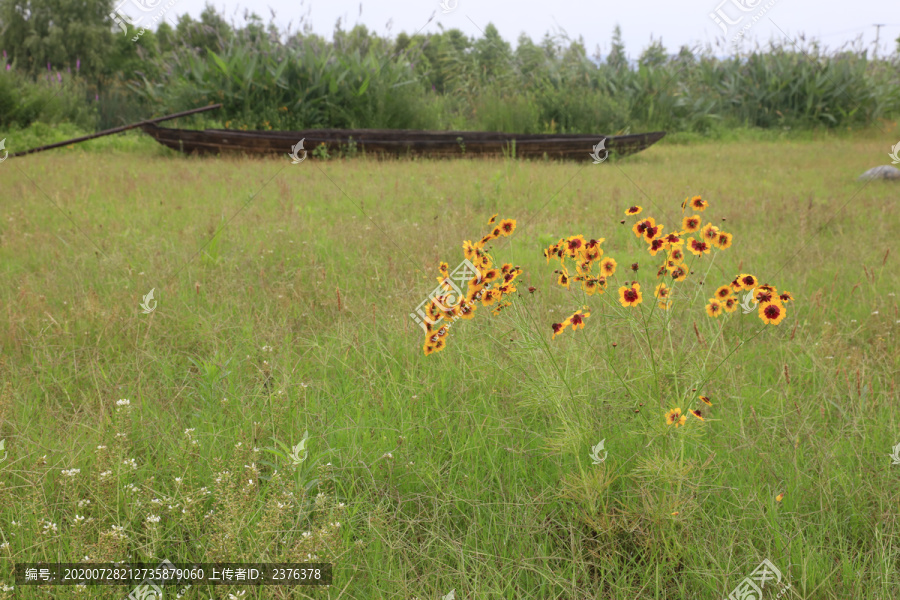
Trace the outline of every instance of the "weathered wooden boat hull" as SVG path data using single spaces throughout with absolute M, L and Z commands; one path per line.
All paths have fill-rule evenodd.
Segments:
M 606 137 L 605 148 L 613 155 L 622 156 L 642 151 L 665 136 L 665 131 L 617 136 L 605 136 L 597 134 L 550 134 L 532 135 L 491 132 L 449 131 L 319 129 L 299 131 L 245 131 L 210 129 L 204 130 L 188 130 L 158 127 L 152 123 L 141 127 L 160 144 L 188 154 L 241 152 L 253 155 L 288 155 L 293 146 L 303 139 L 303 147 L 311 156 L 313 150 L 323 145 L 330 155 L 355 144 L 356 151 L 374 155 L 413 156 L 440 158 L 482 156 L 515 156 L 521 158 L 539 158 L 543 157 L 579 160 L 591 160 L 592 147 Z M 605 157 L 602 150 L 598 156 Z

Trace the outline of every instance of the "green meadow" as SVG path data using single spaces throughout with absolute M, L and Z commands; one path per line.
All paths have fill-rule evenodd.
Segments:
M 14 586 L 14 564 L 29 562 L 212 562 L 331 563 L 331 586 L 166 586 L 166 597 L 203 598 L 710 599 L 724 599 L 766 559 L 779 570 L 782 586 L 767 582 L 762 598 L 894 600 L 900 587 L 900 466 L 889 457 L 900 441 L 897 386 L 900 355 L 898 183 L 855 180 L 864 170 L 888 162 L 887 150 L 900 136 L 896 123 L 886 130 L 698 142 L 670 138 L 637 155 L 600 164 L 517 160 L 308 159 L 194 158 L 167 152 L 138 134 L 7 160 L 0 167 L 0 464 L 0 598 L 124 598 L 133 586 Z M 515 233 L 490 244 L 494 262 L 522 267 L 510 305 L 498 314 L 480 305 L 473 319 L 453 322 L 445 349 L 425 357 L 423 332 L 408 315 L 436 288 L 439 263 L 460 264 L 463 241 L 482 238 L 494 213 L 517 221 Z M 681 227 L 682 200 L 697 194 L 710 204 L 700 217 L 735 235 L 730 248 L 686 259 L 693 274 L 673 292 L 673 308 L 662 312 L 652 296 L 662 255 L 650 256 L 624 211 L 636 204 L 668 232 Z M 558 262 L 542 257 L 546 246 L 578 233 L 598 240 L 619 265 L 605 294 L 592 296 L 556 285 Z M 707 298 L 742 272 L 794 295 L 781 324 L 765 325 L 755 310 L 708 317 Z M 591 313 L 583 329 L 553 336 L 551 326 L 586 305 Z M 645 295 L 641 306 L 625 309 L 616 289 L 636 279 Z M 677 406 L 688 418 L 682 426 L 667 425 L 664 415 Z M 686 413 L 700 406 L 704 420 Z

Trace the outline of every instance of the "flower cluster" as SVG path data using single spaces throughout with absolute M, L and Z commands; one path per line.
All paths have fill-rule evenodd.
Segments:
M 665 257 L 656 272 L 657 279 L 665 279 L 655 286 L 653 293 L 660 309 L 667 310 L 672 306 L 672 289 L 666 279 L 670 279 L 672 284 L 684 282 L 692 271 L 686 263 L 686 251 L 698 258 L 711 253 L 712 249 L 725 250 L 731 247 L 734 235 L 722 230 L 711 222 L 704 222 L 700 215 L 710 204 L 700 196 L 694 196 L 683 201 L 681 228 L 665 234 L 663 224 L 657 224 L 653 217 L 638 218 L 631 229 L 635 236 L 646 244 L 646 249 L 651 257 Z M 602 294 L 606 291 L 609 279 L 615 275 L 618 263 L 611 257 L 605 257 L 601 245 L 605 238 L 586 240 L 582 234 L 563 239 L 542 251 L 548 262 L 552 258 L 560 260 L 561 270 L 556 270 L 558 284 L 570 290 L 573 282 L 579 283 L 587 295 Z M 720 286 L 705 309 L 710 316 L 717 317 L 723 312 L 734 312 L 740 304 L 733 292 L 750 289 L 759 305 L 759 315 L 766 324 L 778 324 L 785 316 L 784 304 L 794 299 L 788 291 L 778 295 L 774 287 L 767 285 L 757 288 L 758 282 L 754 276 L 741 274 L 730 285 Z M 626 281 L 618 289 L 618 300 L 624 308 L 635 308 L 643 303 L 644 297 L 638 281 Z M 578 311 L 562 323 L 552 323 L 554 337 L 571 325 L 577 324 L 583 326 L 583 315 Z M 642 213 L 642 207 L 635 205 L 625 211 L 626 216 L 636 217 Z M 574 271 L 571 275 L 566 260 L 574 262 Z M 630 266 L 635 273 L 638 269 L 638 262 Z
M 707 314 L 712 317 L 717 317 L 724 312 L 734 312 L 738 306 L 738 298 L 732 294 L 742 291 L 750 292 L 744 299 L 748 304 L 751 299 L 758 304 L 758 315 L 763 322 L 768 325 L 778 325 L 786 316 L 785 305 L 794 300 L 793 295 L 787 291 L 779 293 L 775 287 L 767 284 L 759 285 L 756 276 L 749 274 L 739 274 L 730 284 L 719 287 L 713 298 L 709 299 L 706 308 Z
M 517 291 L 514 281 L 522 272 L 521 268 L 507 263 L 498 268 L 494 266 L 494 259 L 489 253 L 487 245 L 496 238 L 510 236 L 516 228 L 516 220 L 504 219 L 497 224 L 496 213 L 487 223 L 493 226 L 490 232 L 475 243 L 469 240 L 463 242 L 462 247 L 465 258 L 472 267 L 465 291 L 453 285 L 448 263 L 442 262 L 439 266 L 439 292 L 428 301 L 425 307 L 425 342 L 423 348 L 425 356 L 445 349 L 451 324 L 458 319 L 472 319 L 479 303 L 484 306 L 493 308 L 492 314 L 496 315 L 510 304 L 507 297 Z M 442 325 L 436 325 L 442 318 L 451 321 Z
M 686 415 L 682 414 L 681 409 L 676 407 L 667 412 L 665 416 L 666 423 L 669 425 L 674 425 L 676 428 L 684 425 L 687 419 Z M 701 421 L 706 421 L 700 408 L 695 409 L 689 409 L 688 412 Z M 711 400 L 706 396 L 699 396 L 699 398 L 702 402 L 708 406 L 712 406 Z

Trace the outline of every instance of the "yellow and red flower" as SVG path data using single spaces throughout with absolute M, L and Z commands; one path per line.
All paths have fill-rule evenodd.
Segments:
M 729 248 L 732 244 L 733 236 L 731 233 L 723 232 L 720 231 L 716 239 L 713 243 L 715 246 L 722 250 Z
M 719 229 L 711 223 L 709 223 L 701 229 L 701 236 L 707 243 L 711 243 L 715 242 L 718 238 L 719 233 Z
M 642 302 L 642 295 L 640 291 L 640 284 L 636 282 L 632 282 L 630 286 L 623 286 L 619 288 L 619 300 L 623 307 L 635 307 Z
M 699 256 L 705 253 L 707 254 L 711 251 L 709 246 L 706 242 L 694 239 L 695 238 L 688 238 L 688 248 L 694 255 Z
M 709 316 L 716 318 L 721 315 L 724 309 L 722 302 L 712 297 L 706 307 L 706 311 Z
M 780 300 L 778 300 L 759 306 L 759 315 L 765 324 L 770 325 L 777 325 L 786 317 L 786 312 L 783 305 Z
M 683 218 L 682 229 L 684 233 L 693 233 L 699 230 L 702 222 L 701 217 L 694 215 L 692 216 L 687 216 Z
M 683 415 L 680 408 L 674 408 L 669 411 L 665 414 L 666 423 L 670 425 L 674 424 L 676 428 L 683 425 L 686 421 L 686 415 Z
M 700 212 L 704 210 L 708 207 L 708 203 L 699 196 L 695 196 L 691 198 L 689 203 L 691 208 L 696 211 Z
M 600 268 L 602 274 L 607 277 L 611 276 L 615 273 L 616 269 L 617 263 L 613 258 L 607 257 L 601 261 Z
M 501 221 L 499 228 L 501 230 L 501 234 L 505 237 L 511 235 L 514 231 L 516 227 L 516 220 L 512 219 L 506 219 Z
M 749 291 L 757 287 L 759 283 L 757 278 L 750 274 L 742 274 L 738 277 L 738 281 L 741 286 L 741 290 L 745 291 Z

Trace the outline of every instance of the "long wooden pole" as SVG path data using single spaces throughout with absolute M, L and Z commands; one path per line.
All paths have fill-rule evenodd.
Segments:
M 132 124 L 110 129 L 86 136 L 80 137 L 57 143 L 39 147 L 16 153 L 11 153 L 10 156 L 16 157 L 51 149 L 85 141 L 139 127 L 146 124 L 150 124 L 173 119 L 215 109 L 221 108 L 223 104 L 216 104 L 155 118 L 142 121 Z

